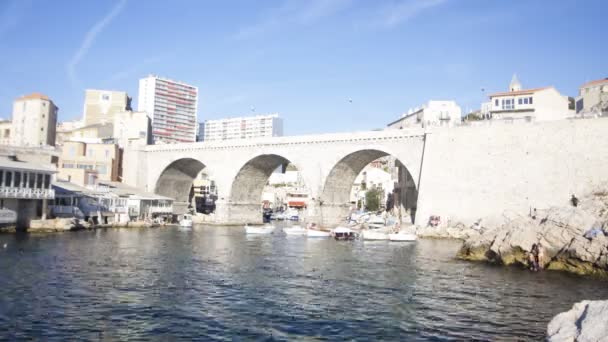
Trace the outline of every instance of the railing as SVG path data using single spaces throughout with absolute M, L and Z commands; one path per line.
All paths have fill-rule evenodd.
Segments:
M 55 191 L 52 189 L 38 189 L 26 188 L 4 187 L 0 187 L 0 198 L 6 198 L 29 199 L 54 199 L 55 195 Z
M 169 205 L 170 206 L 150 206 L 148 207 L 149 213 L 172 213 L 173 211 L 173 207 Z

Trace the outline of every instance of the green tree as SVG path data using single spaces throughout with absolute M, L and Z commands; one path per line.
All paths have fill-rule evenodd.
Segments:
M 377 211 L 380 207 L 380 198 L 381 192 L 377 189 L 371 189 L 367 191 L 365 196 L 366 200 L 365 206 L 368 211 Z

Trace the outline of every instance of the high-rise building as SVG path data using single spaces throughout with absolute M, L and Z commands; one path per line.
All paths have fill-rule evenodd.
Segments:
M 243 139 L 263 137 L 283 136 L 283 120 L 276 114 L 269 115 L 262 115 L 247 117 L 242 117 L 214 120 L 206 120 L 204 124 L 204 141 L 212 141 L 236 139 Z
M 58 107 L 45 95 L 38 93 L 33 94 L 21 97 L 15 100 L 13 105 L 11 137 L 12 145 L 23 146 L 55 146 L 56 127 Z
M 112 123 L 116 114 L 127 110 L 131 110 L 131 99 L 126 92 L 103 90 L 98 90 L 88 89 L 85 91 L 84 114 L 84 125 L 88 126 L 89 125 L 108 123 Z
M 196 122 L 198 95 L 198 88 L 184 83 L 171 80 L 151 75 L 147 77 L 140 79 L 139 84 L 138 111 L 144 111 L 152 118 L 152 132 L 154 143 L 169 143 L 192 142 L 196 142 Z

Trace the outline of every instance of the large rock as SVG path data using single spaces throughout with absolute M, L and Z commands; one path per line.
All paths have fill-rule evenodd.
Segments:
M 499 228 L 486 230 L 483 234 L 466 239 L 458 255 L 461 259 L 472 260 L 481 260 L 510 265 L 514 264 L 527 265 L 527 256 L 533 244 L 541 242 L 545 250 L 545 257 L 542 263 L 545 268 L 557 270 L 563 270 L 580 274 L 589 274 L 608 275 L 608 239 L 600 230 L 606 228 L 606 220 L 597 216 L 606 214 L 601 208 L 603 202 L 597 203 L 576 207 L 556 207 L 538 212 L 535 219 L 529 216 L 509 217 Z M 584 237 L 585 233 L 593 228 L 597 229 L 601 232 L 592 238 Z
M 552 342 L 573 341 L 585 342 L 588 341 L 608 341 L 608 301 L 583 301 L 575 304 L 571 310 L 559 314 L 554 317 L 548 325 L 547 334 L 547 340 Z

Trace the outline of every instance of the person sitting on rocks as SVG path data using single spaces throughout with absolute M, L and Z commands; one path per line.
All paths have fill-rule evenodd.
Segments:
M 539 242 L 537 245 L 537 253 L 536 260 L 537 268 L 538 270 L 542 270 L 544 268 L 544 264 L 545 252 L 543 247 L 541 243 Z
M 579 201 L 577 197 L 573 194 L 572 195 L 570 201 L 572 205 L 572 206 L 577 207 Z

